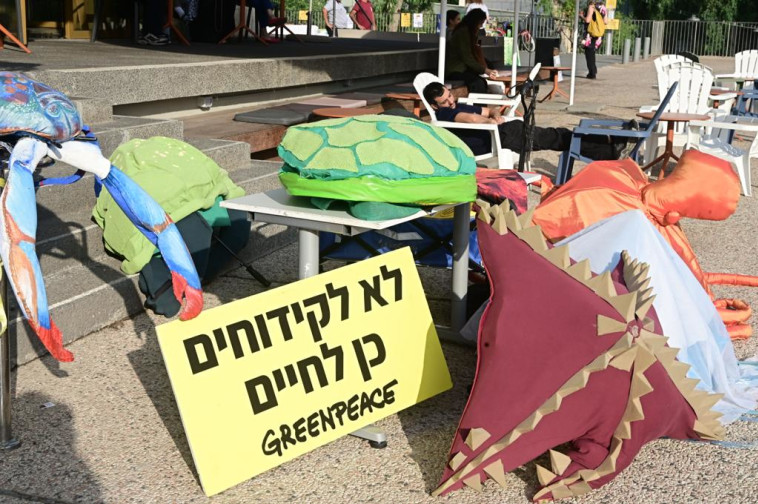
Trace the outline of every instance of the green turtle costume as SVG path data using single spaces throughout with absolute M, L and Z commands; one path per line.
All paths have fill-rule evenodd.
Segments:
M 369 115 L 349 118 L 333 119 L 290 127 L 278 148 L 278 154 L 285 162 L 279 173 L 280 180 L 291 195 L 311 197 L 317 206 L 326 207 L 335 199 L 349 202 L 350 212 L 357 217 L 372 220 L 392 218 L 416 212 L 420 206 L 466 202 L 474 200 L 476 195 L 475 160 L 469 148 L 456 136 L 444 129 L 410 118 L 386 115 Z
M 180 140 L 163 137 L 153 137 L 149 139 L 134 139 L 118 147 L 111 156 L 111 162 L 115 163 L 163 207 L 175 223 L 198 210 L 210 210 L 202 214 L 211 225 L 221 224 L 229 219 L 226 209 L 218 207 L 218 200 L 243 196 L 244 190 L 232 182 L 225 170 L 196 148 Z M 103 230 L 103 238 L 106 249 L 123 257 L 121 268 L 127 274 L 137 273 L 146 265 L 157 250 L 130 222 L 107 191 L 102 191 L 92 212 L 94 220 Z

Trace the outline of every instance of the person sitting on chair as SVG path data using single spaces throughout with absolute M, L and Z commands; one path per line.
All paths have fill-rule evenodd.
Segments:
M 453 80 L 463 80 L 468 89 L 469 93 L 487 93 L 487 81 L 480 75 L 485 74 L 489 77 L 497 76 L 497 71 L 489 67 L 485 59 L 481 48 L 478 44 L 478 35 L 487 17 L 484 11 L 478 8 L 470 11 L 454 29 L 450 37 L 446 62 L 446 79 Z
M 508 120 L 489 108 L 464 104 L 458 104 L 456 99 L 444 85 L 438 82 L 432 82 L 423 89 L 423 96 L 435 111 L 437 120 L 462 123 L 497 124 L 502 147 L 520 153 L 523 143 L 524 126 L 522 121 Z M 582 155 L 594 160 L 610 160 L 619 158 L 627 144 L 626 139 L 613 140 L 609 135 L 584 138 L 581 144 Z M 551 150 L 563 152 L 569 150 L 572 135 L 572 131 L 566 128 L 550 128 L 535 127 L 532 140 L 533 150 Z M 472 151 L 474 155 L 485 154 L 492 151 L 490 132 L 481 130 L 459 129 L 453 128 L 449 130 L 460 138 Z
M 270 0 L 252 0 L 252 6 L 255 10 L 256 22 L 259 28 L 259 36 L 267 42 L 272 43 L 280 42 L 279 40 L 269 36 L 267 31 L 269 27 L 274 27 L 283 25 L 286 21 L 286 17 L 274 17 L 274 7 Z

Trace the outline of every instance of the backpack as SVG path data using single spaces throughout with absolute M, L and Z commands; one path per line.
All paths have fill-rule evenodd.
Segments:
M 588 26 L 588 32 L 591 36 L 595 38 L 599 38 L 603 36 L 605 31 L 606 27 L 603 17 L 599 11 L 594 11 L 592 19 Z

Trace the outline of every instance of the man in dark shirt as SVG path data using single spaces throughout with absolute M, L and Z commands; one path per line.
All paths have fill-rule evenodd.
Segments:
M 438 82 L 432 82 L 424 88 L 423 93 L 426 100 L 435 110 L 437 119 L 441 121 L 482 124 L 498 124 L 502 147 L 519 153 L 522 147 L 524 126 L 522 121 L 514 120 L 509 121 L 488 108 L 464 104 L 458 104 L 456 99 L 445 86 Z M 613 141 L 609 136 L 603 137 L 584 137 L 581 144 L 581 154 L 593 160 L 603 160 L 618 159 L 626 144 L 626 140 Z M 553 150 L 562 152 L 569 150 L 572 134 L 571 130 L 564 128 L 547 128 L 535 127 L 532 140 L 533 150 Z M 461 129 L 450 129 L 450 131 L 462 139 L 475 155 L 485 154 L 492 151 L 490 132 L 481 130 Z

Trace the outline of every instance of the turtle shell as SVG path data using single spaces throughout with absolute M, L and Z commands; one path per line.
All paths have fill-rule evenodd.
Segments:
M 82 120 L 73 102 L 64 94 L 44 84 L 29 78 L 21 74 L 12 72 L 0 72 L 0 135 L 7 135 L 21 132 L 25 132 L 56 141 L 67 141 L 80 133 L 82 128 Z
M 458 137 L 446 130 L 414 119 L 387 115 L 369 115 L 342 119 L 325 120 L 289 128 L 278 149 L 279 154 L 285 163 L 280 172 L 280 180 L 292 195 L 341 199 L 351 201 L 378 201 L 392 203 L 428 204 L 453 203 L 473 200 L 476 194 L 475 161 L 471 151 Z

